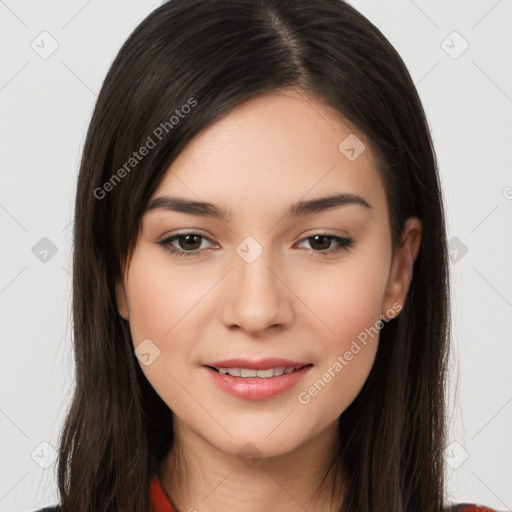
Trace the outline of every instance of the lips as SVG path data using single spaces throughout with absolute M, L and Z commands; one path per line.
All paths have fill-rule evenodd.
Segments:
M 251 360 L 239 358 L 220 361 L 210 362 L 202 366 L 211 381 L 222 390 L 238 398 L 249 400 L 262 400 L 274 397 L 296 386 L 309 371 L 313 365 L 306 362 L 288 360 L 280 358 L 271 358 L 260 360 Z
M 267 370 L 273 368 L 277 368 L 281 367 L 286 368 L 295 368 L 299 369 L 311 363 L 302 361 L 296 361 L 279 358 L 268 358 L 257 360 L 251 360 L 244 358 L 235 358 L 231 359 L 205 363 L 204 366 L 208 366 L 218 370 L 220 368 L 235 368 L 257 370 Z

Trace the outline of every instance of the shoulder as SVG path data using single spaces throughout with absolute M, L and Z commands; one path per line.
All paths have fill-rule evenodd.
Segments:
M 498 512 L 500 511 L 483 506 L 472 504 L 465 503 L 461 504 L 453 505 L 447 508 L 444 512 Z

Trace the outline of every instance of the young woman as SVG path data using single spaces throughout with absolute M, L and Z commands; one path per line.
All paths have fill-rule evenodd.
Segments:
M 339 0 L 171 0 L 146 18 L 123 45 L 102 86 L 87 136 L 77 186 L 74 241 L 73 298 L 76 388 L 61 438 L 58 473 L 61 512 L 260 511 L 426 512 L 490 510 L 470 505 L 449 508 L 444 498 L 445 378 L 449 337 L 449 281 L 444 213 L 435 155 L 423 108 L 404 62 L 379 30 L 353 8 Z

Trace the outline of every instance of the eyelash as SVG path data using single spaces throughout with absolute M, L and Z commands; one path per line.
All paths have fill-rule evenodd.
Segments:
M 317 236 L 321 236 L 326 237 L 336 242 L 339 245 L 333 249 L 329 249 L 320 251 L 312 249 L 306 249 L 309 253 L 313 253 L 325 256 L 342 251 L 350 251 L 354 241 L 351 237 L 341 237 L 324 233 L 317 233 L 301 240 L 302 241 L 311 239 Z M 170 244 L 175 240 L 190 235 L 196 236 L 211 242 L 211 239 L 207 236 L 202 234 L 191 232 L 187 232 L 167 238 L 159 242 L 158 242 L 164 249 L 177 256 L 182 257 L 186 257 L 197 256 L 201 249 L 197 249 L 193 251 L 185 251 L 177 249 Z

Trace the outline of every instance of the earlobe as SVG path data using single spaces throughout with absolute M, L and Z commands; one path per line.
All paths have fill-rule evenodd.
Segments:
M 393 260 L 383 303 L 383 309 L 382 314 L 385 315 L 387 310 L 397 303 L 400 305 L 400 311 L 405 301 L 413 276 L 413 267 L 418 255 L 421 242 L 421 221 L 415 217 L 411 217 L 405 222 L 402 238 L 402 242 L 395 254 Z

